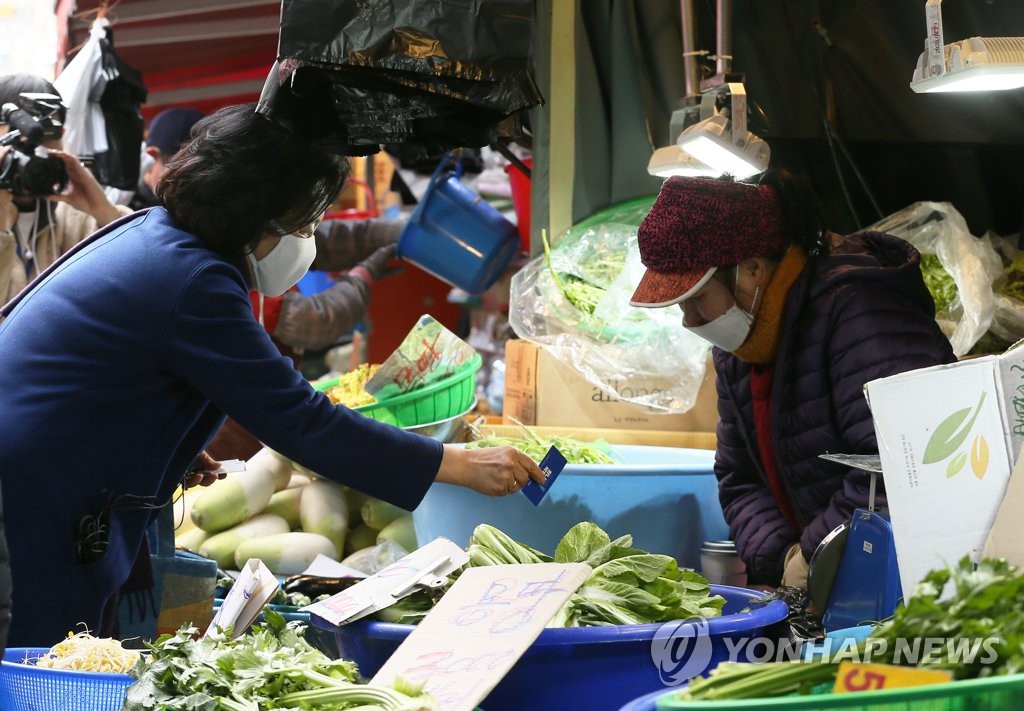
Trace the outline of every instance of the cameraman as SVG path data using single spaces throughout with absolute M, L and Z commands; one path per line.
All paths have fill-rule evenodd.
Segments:
M 68 178 L 68 187 L 62 194 L 41 196 L 14 195 L 10 190 L 0 189 L 0 302 L 6 302 L 62 254 L 98 228 L 131 211 L 127 206 L 115 206 L 107 198 L 102 188 L 87 168 L 76 158 L 60 150 L 64 113 L 63 109 L 54 115 L 54 129 L 46 134 L 41 146 L 51 149 L 51 154 L 64 162 Z M 37 76 L 26 74 L 0 76 L 0 104 L 13 103 L 23 106 L 22 92 L 60 95 L 51 83 Z M 9 126 L 0 124 L 0 137 L 8 132 Z

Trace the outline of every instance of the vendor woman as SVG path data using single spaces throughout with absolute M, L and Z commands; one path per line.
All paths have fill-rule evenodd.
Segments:
M 411 510 L 434 481 L 463 485 L 490 496 L 516 492 L 529 478 L 544 480 L 538 465 L 516 449 L 458 449 L 366 418 L 331 402 L 313 389 L 275 346 L 254 315 L 248 290 L 278 296 L 298 281 L 315 256 L 314 227 L 343 186 L 348 164 L 245 105 L 223 109 L 197 122 L 190 145 L 172 160 L 156 191 L 162 206 L 122 218 L 84 241 L 4 308 L 0 331 L 0 478 L 14 587 L 9 646 L 50 646 L 83 626 L 98 634 L 110 630 L 115 614 L 111 601 L 131 570 L 155 507 L 166 504 L 197 462 L 209 467 L 203 448 L 228 415 L 274 450 L 320 474 Z
M 711 178 L 668 178 L 637 234 L 645 272 L 632 298 L 634 307 L 680 307 L 684 327 L 712 343 L 720 405 L 715 468 L 724 515 L 752 583 L 806 586 L 808 560 L 825 536 L 868 502 L 869 474 L 820 459 L 820 453 L 877 453 L 873 421 L 862 388 L 867 381 L 955 360 L 951 346 L 934 319 L 934 302 L 923 281 L 919 254 L 906 240 L 868 230 L 845 236 L 825 231 L 816 200 L 805 184 L 784 173 L 767 173 L 758 185 Z

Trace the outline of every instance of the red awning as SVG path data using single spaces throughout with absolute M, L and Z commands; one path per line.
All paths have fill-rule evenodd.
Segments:
M 170 106 L 191 106 L 207 113 L 225 105 L 256 100 L 276 56 L 281 0 L 109 0 L 106 17 L 111 23 L 115 50 L 124 61 L 141 72 L 150 96 L 141 111 L 147 121 L 159 111 Z M 56 0 L 56 19 L 60 46 L 58 69 L 71 59 L 88 37 L 89 29 L 104 0 Z

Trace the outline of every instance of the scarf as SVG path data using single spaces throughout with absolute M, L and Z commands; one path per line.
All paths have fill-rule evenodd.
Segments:
M 781 335 L 781 324 L 785 301 L 790 289 L 808 261 L 807 253 L 800 247 L 793 244 L 776 267 L 765 289 L 761 304 L 757 312 L 749 337 L 734 353 L 737 358 L 746 363 L 757 364 L 773 363 L 776 358 Z

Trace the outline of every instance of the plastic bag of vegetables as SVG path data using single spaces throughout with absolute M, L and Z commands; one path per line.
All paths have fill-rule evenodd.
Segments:
M 710 346 L 702 339 L 681 328 L 679 311 L 671 309 L 640 309 L 629 306 L 630 297 L 643 272 L 637 245 L 637 226 L 649 210 L 652 199 L 643 198 L 609 208 L 567 231 L 541 256 L 536 257 L 512 277 L 509 322 L 517 336 L 546 346 L 552 355 L 581 373 L 586 379 L 613 397 L 664 413 L 684 413 L 693 407 L 705 373 Z M 632 379 L 642 379 L 648 386 L 631 392 L 627 386 Z

